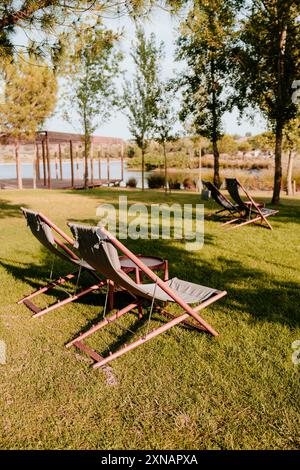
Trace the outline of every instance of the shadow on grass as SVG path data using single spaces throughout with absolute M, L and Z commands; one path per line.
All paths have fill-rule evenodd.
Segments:
M 63 277 L 70 273 L 75 273 L 78 267 L 71 263 L 65 262 L 47 252 L 45 248 L 41 246 L 40 264 L 33 263 L 24 263 L 18 260 L 14 262 L 10 259 L 0 259 L 0 265 L 16 279 L 20 279 L 28 285 L 23 294 L 25 296 L 38 289 L 46 285 L 53 280 Z M 76 287 L 77 276 L 71 281 L 69 281 L 46 292 L 38 295 L 32 299 L 34 303 L 41 304 L 47 304 L 52 305 L 48 301 L 51 296 L 53 301 L 53 295 L 59 301 L 75 293 Z M 77 293 L 84 288 L 95 284 L 95 278 L 86 271 L 82 271 L 79 279 Z M 100 305 L 98 293 L 92 292 L 77 301 L 84 304 Z M 14 299 L 16 302 L 21 299 Z
M 18 217 L 18 218 L 22 217 L 21 208 L 22 207 L 26 207 L 26 205 L 24 204 L 12 204 L 8 201 L 3 199 L 0 199 L 0 218 L 11 218 Z
M 211 261 L 196 256 L 191 252 L 170 243 L 166 240 L 127 240 L 125 245 L 135 253 L 155 254 L 169 260 L 170 275 L 221 290 L 226 290 L 229 295 L 219 302 L 234 312 L 249 313 L 254 321 L 265 322 L 277 322 L 294 328 L 300 321 L 298 310 L 300 299 L 299 285 L 295 282 L 287 282 L 281 281 L 270 275 L 266 278 L 265 271 L 254 268 L 247 268 L 238 260 L 229 259 L 225 256 L 220 256 Z M 34 263 L 24 264 L 17 261 L 15 263 L 10 260 L 1 260 L 1 265 L 17 279 L 21 279 L 35 289 L 41 286 L 49 276 L 52 260 L 52 256 L 42 247 L 40 263 L 37 267 Z M 57 259 L 55 263 L 55 274 L 59 276 L 72 271 L 72 266 Z M 81 298 L 80 303 L 89 304 L 93 297 L 92 303 L 100 306 L 105 301 L 98 296 L 92 295 Z M 64 292 L 53 290 L 50 294 L 66 296 Z M 84 281 L 90 280 L 86 272 Z

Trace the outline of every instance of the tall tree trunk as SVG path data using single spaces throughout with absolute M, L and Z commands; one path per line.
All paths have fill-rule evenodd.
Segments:
M 213 139 L 213 146 L 214 164 L 214 184 L 218 189 L 221 185 L 219 170 L 219 153 L 216 136 L 214 136 Z
M 84 188 L 87 189 L 88 187 L 88 173 L 89 175 L 88 166 L 88 162 L 90 146 L 90 135 L 88 123 L 87 106 L 87 100 L 83 100 L 82 107 L 83 116 L 84 132 Z M 88 72 L 87 67 L 85 70 L 86 72 L 85 76 L 86 80 L 86 85 L 87 83 Z
M 198 166 L 198 191 L 201 192 L 203 187 L 202 184 L 202 146 L 200 142 L 199 149 Z
M 87 189 L 88 187 L 88 165 L 89 147 L 89 136 L 85 134 L 84 143 L 84 188 Z
M 141 150 L 142 152 L 142 191 L 144 191 L 144 181 L 145 165 L 145 161 L 144 163 L 145 157 L 145 150 L 143 145 Z
M 164 167 L 165 185 L 165 192 L 167 195 L 168 185 L 168 174 L 167 157 L 165 141 L 163 141 L 162 146 L 163 146 L 164 162 Z
M 91 167 L 90 176 L 91 182 L 93 185 L 94 179 L 94 161 L 93 159 L 94 155 L 93 142 L 90 142 L 90 147 L 89 151 L 90 157 L 90 169 Z
M 211 61 L 211 69 L 212 91 L 212 113 L 213 117 L 212 140 L 213 145 L 214 165 L 214 184 L 218 189 L 221 184 L 220 180 L 219 167 L 219 152 L 217 143 L 218 131 L 217 107 L 218 106 L 215 88 L 215 63 L 213 58 Z
M 281 123 L 278 123 L 276 127 L 276 131 L 275 154 L 275 164 L 274 183 L 273 196 L 272 200 L 272 204 L 277 205 L 280 203 L 280 195 L 282 179 L 282 147 L 283 135 L 283 131 Z
M 287 173 L 287 194 L 288 196 L 293 194 L 292 180 L 293 164 L 294 156 L 294 152 L 291 150 L 290 149 L 289 155 Z
M 276 126 L 275 159 L 274 187 L 273 192 L 272 204 L 277 205 L 280 203 L 280 195 L 282 180 L 282 152 L 283 132 L 284 124 L 282 121 L 282 111 L 285 107 L 286 96 L 285 81 L 285 58 L 287 34 L 287 25 L 284 24 L 279 36 L 279 51 L 277 65 L 277 118 Z
M 16 165 L 17 183 L 18 189 L 23 189 L 22 178 L 22 174 L 21 161 L 19 151 L 19 141 L 17 138 L 15 141 L 15 149 Z

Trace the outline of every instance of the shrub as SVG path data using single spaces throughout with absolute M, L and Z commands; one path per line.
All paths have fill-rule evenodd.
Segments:
M 165 178 L 163 174 L 158 173 L 154 173 L 147 177 L 148 185 L 148 187 L 151 189 L 158 189 L 164 187 L 165 183 Z
M 172 190 L 179 190 L 181 188 L 181 184 L 178 177 L 174 176 L 175 177 L 171 177 L 168 179 L 169 189 Z
M 153 163 L 146 162 L 145 165 L 145 169 L 148 173 L 149 172 L 155 169 L 156 167 L 157 169 L 157 165 L 155 164 L 151 164 Z
M 226 134 L 219 140 L 218 144 L 220 153 L 224 153 L 232 155 L 233 154 L 237 151 L 237 144 L 233 137 L 230 135 L 226 135 Z
M 127 149 L 127 154 L 128 158 L 133 158 L 135 155 L 135 151 L 134 147 L 130 146 L 128 146 Z
M 196 189 L 196 185 L 195 180 L 190 177 L 185 177 L 183 181 L 183 185 L 184 189 L 194 190 Z
M 136 178 L 132 177 L 131 178 L 130 177 L 126 183 L 126 186 L 132 188 L 136 188 L 137 186 L 137 182 Z

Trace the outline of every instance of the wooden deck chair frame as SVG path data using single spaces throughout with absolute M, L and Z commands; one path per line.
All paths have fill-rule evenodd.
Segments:
M 96 362 L 93 366 L 94 369 L 101 367 L 119 357 L 136 348 L 153 338 L 175 326 L 181 323 L 185 323 L 202 331 L 207 332 L 214 336 L 218 336 L 218 332 L 197 313 L 228 294 L 226 291 L 216 291 L 216 293 L 200 304 L 193 308 L 188 304 L 167 285 L 168 281 L 164 281 L 160 278 L 124 245 L 115 237 L 101 226 L 101 232 L 112 244 L 115 248 L 119 250 L 133 262 L 142 273 L 143 273 L 158 286 L 180 306 L 186 312 L 176 317 L 172 316 L 172 320 L 128 345 L 126 345 L 114 353 L 110 353 L 107 357 L 103 357 L 81 341 L 90 336 L 107 325 L 116 321 L 122 316 L 136 308 L 141 306 L 146 299 L 135 297 L 134 301 L 114 314 L 104 319 L 99 323 L 66 344 L 67 348 L 74 346 L 85 352 Z M 190 318 L 196 320 L 197 326 L 187 321 Z M 168 312 L 166 316 L 171 317 Z
M 229 217 L 236 217 L 237 214 L 241 214 L 238 206 L 233 204 L 225 195 L 221 193 L 219 189 L 211 182 L 202 180 L 202 184 L 206 187 L 208 191 L 210 191 L 212 197 L 217 204 L 223 208 L 214 213 L 208 215 L 210 216 L 214 215 L 215 216 L 217 215 L 219 219 L 223 219 Z M 223 213 L 226 214 L 219 215 Z
M 243 205 L 246 213 L 245 218 L 241 217 L 240 219 L 228 221 L 225 225 L 233 223 L 241 220 L 241 222 L 231 227 L 232 229 L 247 225 L 253 223 L 261 222 L 262 225 L 263 221 L 266 224 L 265 227 L 273 231 L 273 227 L 267 219 L 269 217 L 277 214 L 279 210 L 269 210 L 263 207 L 262 208 L 262 204 L 255 202 L 251 196 L 241 183 L 235 178 L 229 179 L 227 177 L 226 181 L 230 180 L 234 180 L 237 187 L 237 192 L 240 187 L 248 199 L 249 204 L 243 201 L 241 197 L 239 196 L 241 208 Z
M 39 219 L 51 229 L 54 231 L 53 238 L 56 244 L 61 250 L 57 255 L 73 264 L 77 267 L 76 272 L 69 273 L 50 282 L 17 301 L 17 304 L 23 304 L 33 312 L 33 317 L 35 318 L 43 315 L 81 298 L 86 295 L 102 287 L 106 284 L 106 281 L 101 280 L 94 270 L 83 267 L 80 264 L 80 259 L 74 251 L 67 246 L 67 244 L 74 246 L 74 240 L 65 233 L 41 212 L 35 213 Z M 32 302 L 32 299 L 53 289 L 64 284 L 73 279 L 77 279 L 77 284 L 82 271 L 86 271 L 93 277 L 94 283 L 88 287 L 80 291 L 44 308 L 42 308 Z M 29 210 L 21 208 L 26 218 L 24 213 Z M 55 235 L 59 235 L 62 239 L 60 239 Z

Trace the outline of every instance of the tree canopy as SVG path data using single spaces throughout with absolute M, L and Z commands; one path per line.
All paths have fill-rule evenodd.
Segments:
M 273 203 L 277 204 L 280 199 L 280 194 L 282 175 L 281 159 L 284 127 L 296 116 L 297 107 L 293 99 L 294 90 L 293 85 L 300 75 L 300 30 L 298 21 L 300 13 L 300 5 L 298 0 L 253 0 L 249 5 L 247 1 L 244 6 L 248 8 L 247 14 L 241 19 L 237 43 L 232 53 L 234 63 L 232 78 L 232 84 L 236 91 L 236 103 L 242 112 L 251 106 L 260 110 L 266 118 L 275 135 L 275 166 Z
M 97 127 L 105 122 L 111 114 L 117 103 L 117 96 L 115 84 L 115 79 L 119 72 L 119 64 L 122 57 L 120 53 L 115 50 L 115 43 L 118 38 L 111 30 L 104 28 L 100 21 L 91 27 L 83 22 L 75 37 L 66 60 L 65 69 L 65 79 L 66 83 L 64 96 L 65 100 L 65 115 L 70 122 L 74 124 L 75 117 L 78 117 L 80 126 L 83 131 L 84 135 L 85 174 L 84 178 L 86 188 L 88 183 L 88 157 L 90 150 L 90 137 Z
M 142 28 L 138 27 L 136 33 L 136 41 L 133 45 L 133 49 L 131 54 L 135 67 L 135 73 L 132 80 L 125 80 L 123 95 L 123 99 L 124 111 L 128 118 L 129 125 L 129 129 L 131 133 L 142 153 L 142 187 L 144 190 L 144 154 L 149 140 L 153 135 L 155 131 L 158 101 L 160 96 L 160 84 L 159 80 L 160 62 L 163 53 L 162 49 L 162 45 L 156 45 L 153 33 L 148 40 Z
M 182 120 L 190 120 L 192 125 L 198 134 L 208 138 L 213 142 L 214 162 L 214 182 L 216 186 L 220 186 L 218 141 L 222 134 L 222 116 L 229 107 L 228 93 L 224 93 L 228 81 L 229 73 L 231 69 L 230 56 L 231 39 L 234 33 L 236 2 L 216 0 L 194 0 L 188 14 L 186 20 L 182 22 L 178 42 L 177 59 L 186 61 L 187 66 L 179 82 L 183 92 L 183 105 L 180 115 Z
M 0 121 L 1 131 L 11 138 L 15 139 L 16 149 L 17 176 L 19 189 L 22 185 L 21 168 L 18 149 L 20 139 L 30 139 L 34 137 L 36 133 L 55 109 L 57 93 L 57 83 L 56 78 L 53 72 L 44 62 L 38 61 L 34 57 L 29 57 L 29 61 L 21 54 L 19 58 L 12 63 L 6 64 L 2 71 L 4 82 L 4 93 L 3 100 L 0 104 Z

